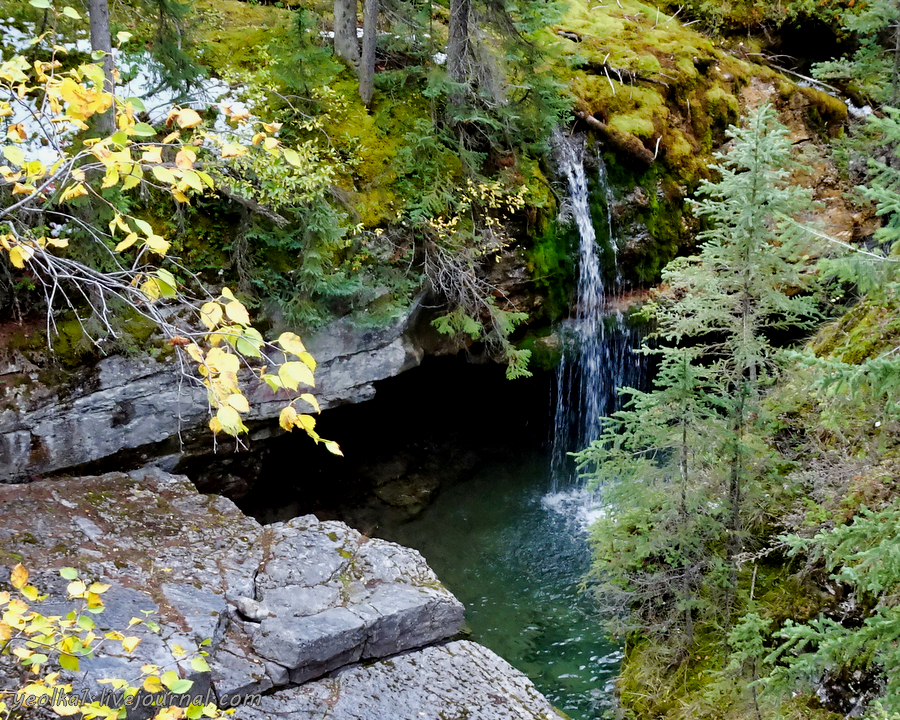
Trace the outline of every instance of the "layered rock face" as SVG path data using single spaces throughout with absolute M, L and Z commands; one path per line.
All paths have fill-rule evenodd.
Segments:
M 196 428 L 204 428 L 203 446 L 209 446 L 207 390 L 189 379 L 174 357 L 168 362 L 158 362 L 146 357 L 132 359 L 115 356 L 102 360 L 71 387 L 57 388 L 49 395 L 36 392 L 10 391 L 6 384 L 0 384 L 0 391 L 7 390 L 0 409 L 0 482 L 15 482 L 89 464 L 125 452 L 134 452 L 140 464 L 155 456 L 182 452 Z M 359 327 L 346 318 L 335 322 L 305 343 L 318 362 L 316 394 L 322 409 L 369 399 L 374 395 L 373 383 L 396 375 L 422 362 L 423 350 L 406 335 L 413 315 L 378 329 Z M 286 402 L 259 383 L 249 395 L 252 409 L 249 420 L 274 420 Z M 29 379 L 27 368 L 11 365 L 6 374 L 20 376 L 27 391 Z
M 59 567 L 75 567 L 85 579 L 101 579 L 113 586 L 104 597 L 107 609 L 95 619 L 103 630 L 125 630 L 131 618 L 150 612 L 161 628 L 158 634 L 146 632 L 134 653 L 112 652 L 84 661 L 71 680 L 76 691 L 102 692 L 98 677 L 135 678 L 145 663 L 174 667 L 173 650 L 196 648 L 208 638 L 210 673 L 197 673 L 182 659 L 180 673 L 196 682 L 190 693 L 206 693 L 224 706 L 262 693 L 256 704 L 242 705 L 235 716 L 249 720 L 278 717 L 339 719 L 448 717 L 557 719 L 557 714 L 526 678 L 488 650 L 467 641 L 453 641 L 463 620 L 463 606 L 444 588 L 418 552 L 364 536 L 340 522 L 321 522 L 310 515 L 262 527 L 222 497 L 200 495 L 187 479 L 150 469 L 138 472 L 0 487 L 0 566 L 21 562 L 33 572 L 31 582 L 50 595 L 37 609 L 46 615 L 69 611 Z

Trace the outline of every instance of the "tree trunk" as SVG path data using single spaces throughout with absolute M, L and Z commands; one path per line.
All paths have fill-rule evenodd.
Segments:
M 364 17 L 363 22 L 364 32 L 362 44 L 362 54 L 359 67 L 359 91 L 361 99 L 366 106 L 370 106 L 374 90 L 374 79 L 377 33 L 377 24 L 379 8 L 379 0 L 364 0 Z
M 105 54 L 102 61 L 105 76 L 104 91 L 114 93 L 115 86 L 114 71 L 109 16 L 108 0 L 88 0 L 88 6 L 90 26 L 90 36 L 92 51 L 96 52 L 101 51 Z M 102 135 L 110 135 L 116 131 L 114 107 L 105 113 L 96 117 L 96 128 Z
M 447 71 L 450 79 L 457 83 L 466 83 L 468 74 L 466 66 L 469 53 L 469 43 L 471 4 L 471 0 L 451 0 L 450 7 L 449 32 L 447 51 Z M 450 99 L 454 102 L 461 102 L 462 98 L 458 92 Z
M 336 56 L 355 69 L 360 61 L 359 46 L 357 35 L 357 0 L 334 0 L 334 51 Z

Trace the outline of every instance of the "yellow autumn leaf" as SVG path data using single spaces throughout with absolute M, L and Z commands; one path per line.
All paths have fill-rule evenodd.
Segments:
M 26 568 L 22 564 L 17 564 L 12 569 L 10 577 L 10 583 L 14 588 L 19 589 L 23 588 L 26 584 L 28 580 L 29 574 Z
M 191 343 L 185 347 L 185 349 L 191 359 L 198 363 L 203 363 L 203 356 L 202 351 L 199 346 L 195 343 Z
M 140 644 L 141 640 L 140 638 L 133 636 L 122 638 L 122 642 L 121 640 L 123 650 L 127 653 L 133 652 L 136 647 Z
M 115 250 L 117 252 L 121 252 L 130 247 L 137 241 L 138 237 L 137 233 L 131 231 L 123 240 L 116 245 Z
M 153 301 L 159 299 L 161 294 L 159 285 L 155 278 L 150 278 L 140 285 L 140 289 L 149 300 Z
M 249 412 L 250 408 L 247 398 L 243 394 L 235 393 L 229 396 L 226 401 L 229 406 L 241 413 Z
M 153 166 L 152 171 L 155 178 L 162 183 L 169 185 L 177 185 L 178 179 L 171 169 L 161 166 Z
M 67 584 L 67 592 L 69 596 L 76 598 L 80 598 L 84 596 L 87 590 L 86 584 L 82 580 L 77 580 Z
M 112 585 L 98 582 L 94 582 L 88 588 L 89 592 L 100 594 L 107 592 L 111 587 Z
M 217 411 L 216 416 L 223 430 L 230 435 L 236 436 L 247 429 L 242 422 L 239 413 L 230 406 L 220 406 Z
M 316 412 L 320 412 L 320 407 L 316 397 L 309 393 L 304 393 L 300 395 L 300 398 L 312 406 Z
M 146 240 L 146 246 L 153 252 L 159 255 L 164 256 L 170 247 L 170 243 L 161 236 L 153 234 L 149 234 Z
M 181 148 L 176 155 L 175 160 L 176 167 L 183 170 L 190 170 L 193 168 L 193 164 L 196 159 L 196 153 L 188 148 Z
M 294 426 L 294 422 L 298 414 L 294 407 L 291 406 L 287 406 L 281 410 L 279 417 L 279 424 L 281 428 L 287 431 L 291 431 Z
M 210 330 L 214 329 L 221 321 L 223 317 L 223 310 L 221 304 L 214 302 L 207 302 L 202 305 L 200 309 L 200 318 L 202 323 Z
M 134 164 L 129 174 L 125 176 L 122 182 L 122 190 L 128 190 L 139 185 L 143 176 L 143 171 L 140 165 Z
M 162 148 L 161 146 L 154 146 L 145 150 L 142 154 L 141 160 L 146 163 L 151 164 L 158 164 L 162 162 L 161 154 Z
M 15 245 L 9 251 L 9 257 L 12 264 L 17 268 L 22 269 L 25 267 L 25 263 L 32 257 L 34 253 L 33 249 L 22 245 Z
M 119 172 L 115 166 L 110 166 L 107 170 L 104 176 L 101 187 L 103 189 L 113 187 L 119 183 Z
M 232 144 L 227 143 L 222 146 L 221 154 L 221 158 L 225 159 L 233 157 L 239 157 L 247 153 L 246 148 Z
M 299 353 L 299 358 L 303 363 L 307 365 L 311 371 L 315 372 L 317 365 L 316 361 L 310 353 L 306 352 Z
M 162 691 L 163 687 L 159 677 L 154 675 L 151 675 L 144 679 L 142 686 L 145 691 L 149 693 L 157 693 Z
M 343 457 L 343 453 L 337 443 L 333 441 L 325 441 L 325 446 L 328 451 L 333 454 Z
M 309 415 L 302 414 L 297 416 L 295 423 L 297 427 L 300 427 L 308 432 L 312 431 L 315 427 L 316 423 L 315 418 Z
M 228 373 L 237 373 L 240 367 L 240 360 L 234 355 L 225 351 L 220 348 L 212 348 L 207 356 L 207 364 L 212 368 L 219 372 Z
M 251 323 L 248 313 L 244 305 L 237 301 L 233 301 L 225 304 L 225 313 L 232 321 L 245 326 L 249 326 Z
M 302 362 L 286 362 L 279 367 L 278 374 L 285 386 L 295 391 L 300 383 L 311 387 L 315 386 L 314 376 L 308 367 Z
M 176 116 L 176 121 L 179 127 L 183 129 L 189 129 L 197 126 L 202 123 L 202 118 L 194 109 L 187 108 L 177 111 Z
M 284 332 L 279 337 L 277 342 L 282 348 L 284 350 L 298 356 L 307 351 L 299 336 L 291 332 Z

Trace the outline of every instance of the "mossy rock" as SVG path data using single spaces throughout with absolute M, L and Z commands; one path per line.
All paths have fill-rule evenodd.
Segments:
M 851 364 L 858 364 L 878 356 L 900 344 L 900 301 L 894 293 L 877 298 L 865 298 L 847 312 L 840 318 L 821 329 L 810 343 L 811 350 L 818 356 L 834 359 Z

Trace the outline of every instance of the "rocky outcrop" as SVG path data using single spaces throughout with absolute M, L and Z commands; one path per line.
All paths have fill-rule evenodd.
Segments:
M 45 614 L 65 614 L 70 608 L 58 567 L 75 567 L 83 578 L 110 583 L 104 612 L 95 619 L 100 630 L 124 630 L 132 619 L 150 613 L 160 627 L 159 633 L 146 632 L 132 654 L 110 650 L 94 658 L 85 658 L 71 680 L 76 690 L 102 691 L 94 680 L 105 677 L 136 678 L 145 663 L 173 667 L 177 645 L 190 650 L 208 639 L 209 672 L 197 673 L 185 659 L 178 663 L 182 674 L 196 682 L 190 693 L 209 693 L 223 706 L 253 694 L 267 693 L 261 715 L 242 707 L 239 716 L 251 719 L 288 714 L 291 718 L 438 717 L 441 707 L 452 716 L 461 707 L 495 708 L 482 718 L 549 718 L 550 707 L 530 682 L 490 652 L 468 642 L 429 647 L 455 637 L 463 618 L 463 606 L 444 588 L 417 551 L 364 536 L 340 522 L 320 522 L 312 515 L 262 527 L 222 497 L 200 495 L 187 479 L 152 470 L 0 487 L 0 565 L 8 568 L 20 561 L 32 571 L 31 582 L 49 595 L 39 608 Z M 397 702 L 405 714 L 377 713 Z M 339 686 L 340 700 L 334 705 L 330 691 Z M 353 664 L 385 658 L 391 659 L 360 667 Z
M 186 377 L 175 357 L 161 363 L 147 357 L 133 358 L 114 356 L 101 361 L 69 387 L 56 389 L 50 397 L 27 392 L 27 383 L 16 388 L 1 384 L 6 393 L 0 411 L 0 482 L 13 482 L 85 465 L 128 452 L 135 456 L 136 466 L 157 455 L 180 455 L 190 444 L 196 429 L 204 428 L 197 446 L 211 450 L 211 438 L 205 427 L 208 416 L 206 389 Z M 369 399 L 374 393 L 373 382 L 391 377 L 419 364 L 424 353 L 407 335 L 410 316 L 384 328 L 375 329 L 356 326 L 349 319 L 338 320 L 305 343 L 318 362 L 316 394 L 322 409 Z M 249 420 L 270 420 L 277 417 L 285 401 L 261 385 L 256 385 L 250 397 L 253 410 Z M 23 368 L 12 367 L 23 375 Z
M 423 718 L 476 718 L 480 720 L 560 720 L 560 716 L 527 678 L 489 650 L 470 641 L 456 641 L 397 656 L 388 660 L 345 668 L 324 679 L 261 698 L 259 707 L 243 707 L 240 711 L 242 720 L 276 720 L 280 718 L 314 718 L 324 720 L 419 720 Z

